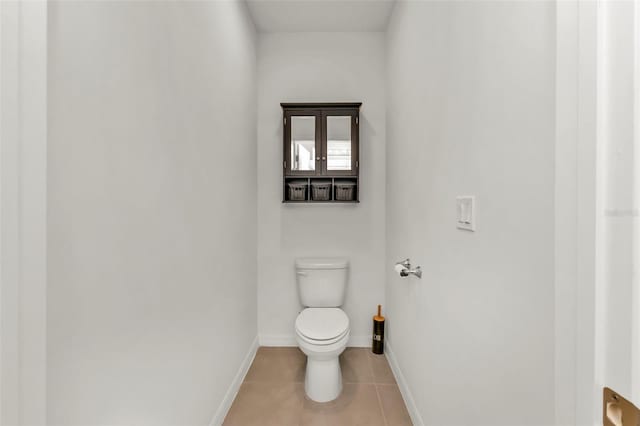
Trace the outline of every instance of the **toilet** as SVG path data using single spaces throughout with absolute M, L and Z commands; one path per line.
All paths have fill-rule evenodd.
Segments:
M 295 323 L 296 339 L 299 347 L 307 357 L 305 381 L 305 392 L 310 399 L 319 402 L 326 402 L 336 399 L 342 391 L 342 379 L 339 361 L 339 356 L 345 349 L 350 335 L 349 319 L 345 312 L 340 309 L 344 301 L 348 269 L 348 260 L 344 258 L 299 258 L 295 263 L 297 284 L 301 303 L 305 307 L 296 318 Z

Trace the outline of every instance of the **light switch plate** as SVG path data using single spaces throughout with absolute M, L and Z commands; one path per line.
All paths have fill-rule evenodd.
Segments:
M 470 231 L 475 231 L 475 212 L 476 208 L 475 203 L 475 196 L 457 196 L 456 199 L 457 228 Z

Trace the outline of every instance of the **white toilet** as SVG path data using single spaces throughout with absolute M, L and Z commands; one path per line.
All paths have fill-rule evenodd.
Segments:
M 295 260 L 296 274 L 300 300 L 305 309 L 297 316 L 295 323 L 296 337 L 299 348 L 307 355 L 305 390 L 308 397 L 316 402 L 326 402 L 336 399 L 342 391 L 342 381 L 339 357 L 346 347 L 350 332 L 348 316 L 339 307 L 343 304 L 347 282 L 348 260 L 343 258 L 303 258 Z

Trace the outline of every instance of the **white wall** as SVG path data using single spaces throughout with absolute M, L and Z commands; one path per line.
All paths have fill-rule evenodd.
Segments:
M 599 156 L 598 173 L 600 208 L 597 212 L 599 235 L 598 246 L 601 256 L 598 263 L 597 327 L 596 366 L 596 389 L 608 386 L 640 405 L 640 381 L 638 377 L 640 366 L 640 354 L 638 346 L 640 327 L 637 321 L 640 315 L 638 269 L 640 264 L 637 234 L 640 214 L 637 207 L 640 198 L 637 178 L 640 174 L 639 150 L 638 141 L 640 119 L 638 115 L 637 92 L 640 75 L 636 56 L 640 43 L 638 39 L 638 4 L 630 0 L 620 1 L 602 1 L 599 8 L 598 45 L 600 54 L 598 59 L 598 136 Z
M 370 344 L 371 320 L 378 303 L 384 303 L 385 121 L 385 50 L 383 33 L 270 33 L 259 36 L 258 87 L 258 323 L 261 344 L 273 345 L 295 345 L 293 323 L 300 308 L 294 273 L 294 258 L 302 256 L 347 256 L 351 262 L 350 280 L 344 308 L 351 320 L 352 345 Z M 356 205 L 282 205 L 282 111 L 279 102 L 322 102 L 359 101 L 363 102 L 360 118 L 360 203 Z
M 634 10 L 632 1 L 601 2 L 600 19 L 599 96 L 599 131 L 601 196 L 603 211 L 598 212 L 598 219 L 601 223 L 600 239 L 601 251 L 599 282 L 602 297 L 598 298 L 600 328 L 602 335 L 601 359 L 603 367 L 600 385 L 607 385 L 626 396 L 631 397 L 632 325 L 631 319 L 633 304 L 632 280 L 633 266 L 633 227 L 635 219 L 633 214 L 634 168 L 633 136 L 634 130 L 633 110 L 634 96 Z
M 558 2 L 556 8 L 556 134 L 555 198 L 554 202 L 555 214 L 555 311 L 554 320 L 556 331 L 554 346 L 555 350 L 555 408 L 557 425 L 568 425 L 575 424 L 576 386 L 576 311 L 578 230 L 577 215 L 578 183 L 577 178 L 578 126 L 577 113 L 578 87 L 576 80 L 578 65 L 578 0 Z
M 3 0 L 0 4 L 0 276 L 0 425 L 39 425 L 45 423 L 46 392 L 46 233 L 47 88 L 47 4 L 43 1 L 20 2 Z
M 142 425 L 209 424 L 256 336 L 256 161 L 255 144 L 256 52 L 254 28 L 242 2 L 222 2 L 52 2 L 49 13 L 49 90 L 48 227 L 49 231 L 48 346 L 48 424 Z
M 634 77 L 634 90 L 633 113 L 632 117 L 634 121 L 633 147 L 634 153 L 634 175 L 633 210 L 634 220 L 633 229 L 634 233 L 633 252 L 632 295 L 633 299 L 632 312 L 632 372 L 631 395 L 636 406 L 640 408 L 640 5 L 635 1 L 634 6 L 634 31 L 635 35 L 633 45 L 634 56 L 635 60 L 633 69 Z
M 549 425 L 554 423 L 554 118 L 555 8 L 553 2 L 398 2 L 388 30 L 387 177 L 387 270 L 388 341 L 416 404 L 414 422 L 432 425 Z M 477 231 L 472 233 L 455 229 L 455 196 L 466 194 L 477 196 Z M 392 273 L 392 261 L 408 256 L 425 270 L 423 279 L 401 279 Z
M 602 424 L 602 386 L 608 386 L 640 405 L 639 306 L 638 263 L 638 181 L 640 167 L 638 143 L 638 105 L 639 59 L 638 26 L 640 10 L 631 0 L 590 2 L 571 1 L 558 3 L 557 109 L 556 202 L 556 402 L 557 424 Z
M 555 399 L 556 425 L 601 423 L 601 418 L 595 413 L 600 411 L 602 390 L 595 387 L 596 341 L 596 268 L 598 253 L 596 245 L 597 177 L 597 66 L 598 52 L 597 39 L 598 3 L 575 0 L 556 2 L 556 100 L 555 207 L 555 382 Z

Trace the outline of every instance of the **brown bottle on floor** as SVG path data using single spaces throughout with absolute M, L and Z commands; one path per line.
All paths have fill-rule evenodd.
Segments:
M 373 331 L 372 352 L 376 354 L 383 354 L 384 350 L 384 326 L 385 318 L 381 314 L 381 305 L 378 305 L 378 315 L 373 317 Z

